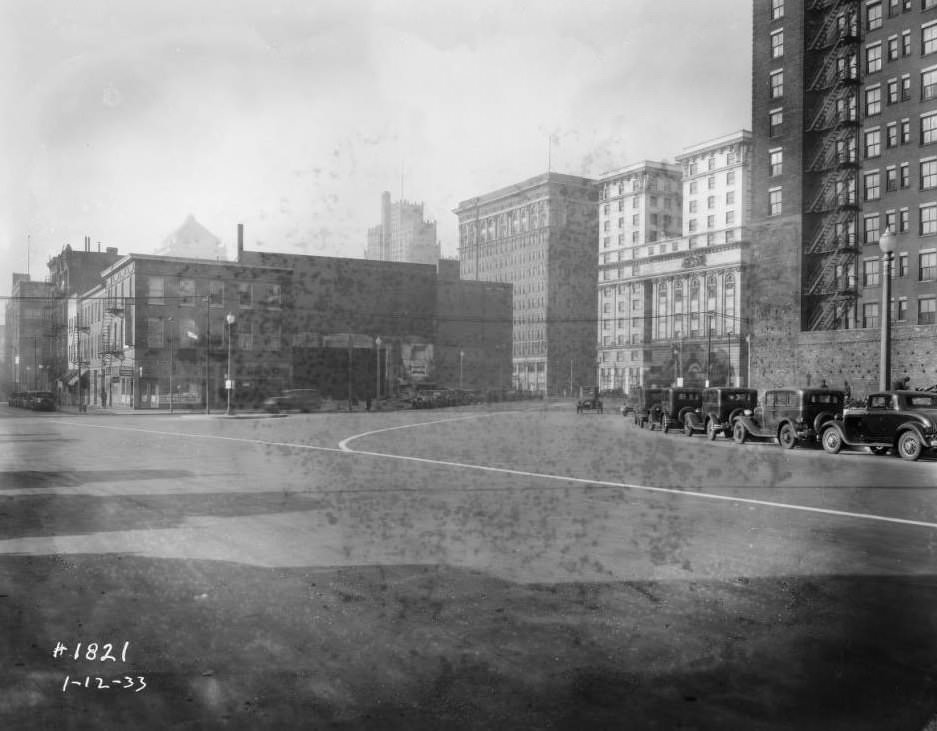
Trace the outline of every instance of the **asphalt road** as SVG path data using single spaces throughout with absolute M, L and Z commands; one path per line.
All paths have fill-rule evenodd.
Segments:
M 0 726 L 7 728 L 335 728 L 922 729 L 937 712 L 937 459 L 910 463 L 891 457 L 750 445 L 641 431 L 614 413 L 577 415 L 570 404 L 536 404 L 429 411 L 300 415 L 272 419 L 46 414 L 0 408 L 0 616 L 9 631 L 0 641 L 8 669 L 0 683 Z

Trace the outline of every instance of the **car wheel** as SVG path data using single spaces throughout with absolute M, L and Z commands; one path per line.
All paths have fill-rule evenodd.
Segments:
M 785 449 L 793 449 L 797 442 L 797 437 L 793 427 L 789 424 L 784 424 L 781 428 L 778 435 L 778 440 L 781 447 Z
M 837 429 L 832 427 L 825 430 L 821 436 L 821 443 L 825 452 L 832 454 L 836 454 L 841 451 L 843 444 L 842 439 Z
M 902 433 L 898 440 L 898 452 L 902 459 L 914 461 L 920 457 L 923 450 L 923 446 L 921 440 L 915 432 L 910 430 Z
M 707 439 L 710 441 L 715 441 L 717 434 L 717 430 L 715 422 L 711 419 L 708 419 L 705 426 Z
M 733 429 L 733 439 L 735 443 L 739 444 L 743 444 L 746 442 L 748 435 L 747 431 L 743 424 L 737 421 Z

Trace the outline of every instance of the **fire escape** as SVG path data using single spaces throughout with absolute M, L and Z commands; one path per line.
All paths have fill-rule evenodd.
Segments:
M 808 40 L 808 54 L 816 60 L 816 71 L 809 80 L 804 143 L 806 204 L 804 232 L 804 327 L 808 330 L 826 330 L 844 327 L 844 314 L 855 309 L 858 292 L 856 274 L 859 251 L 857 232 L 859 213 L 858 191 L 859 97 L 859 57 L 858 0 L 811 0 L 809 8 L 815 19 L 815 30 Z
M 124 312 L 124 307 L 122 299 L 117 297 L 107 297 L 104 303 L 104 315 L 101 330 L 99 352 L 101 356 L 103 369 L 109 367 L 113 362 L 115 358 L 122 362 L 124 357 L 123 346 L 123 335 L 122 328 Z

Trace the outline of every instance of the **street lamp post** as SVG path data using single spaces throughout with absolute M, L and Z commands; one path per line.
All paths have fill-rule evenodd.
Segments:
M 169 341 L 169 411 L 171 415 L 173 412 L 173 398 L 174 392 L 173 388 L 174 364 L 174 360 L 173 339 L 172 335 L 173 325 L 170 324 Z M 171 315 L 166 319 L 169 323 L 173 323 L 174 319 Z
M 375 401 L 379 400 L 381 396 L 381 352 L 382 340 L 379 336 L 375 339 L 376 351 L 376 384 Z
M 227 392 L 227 404 L 226 415 L 231 416 L 231 411 L 232 394 L 234 387 L 234 380 L 232 368 L 232 336 L 233 326 L 236 321 L 236 316 L 229 312 L 225 317 L 228 327 L 227 370 L 227 376 L 225 385 Z
M 879 240 L 879 247 L 882 253 L 882 286 L 880 372 L 880 390 L 888 390 L 889 386 L 891 365 L 890 358 L 891 345 L 890 340 L 890 327 L 891 269 L 893 256 L 896 246 L 896 235 L 887 227 Z
M 464 351 L 460 350 L 460 356 L 459 379 L 459 388 L 462 389 L 463 387 L 463 369 Z

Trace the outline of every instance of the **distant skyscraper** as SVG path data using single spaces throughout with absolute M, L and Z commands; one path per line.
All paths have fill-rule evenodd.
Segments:
M 439 247 L 436 236 L 436 222 L 424 220 L 423 203 L 413 203 L 406 201 L 391 202 L 390 193 L 385 191 L 382 195 L 382 215 L 380 224 L 368 230 L 366 255 L 368 259 L 400 262 L 419 263 L 436 265 L 439 259 Z

